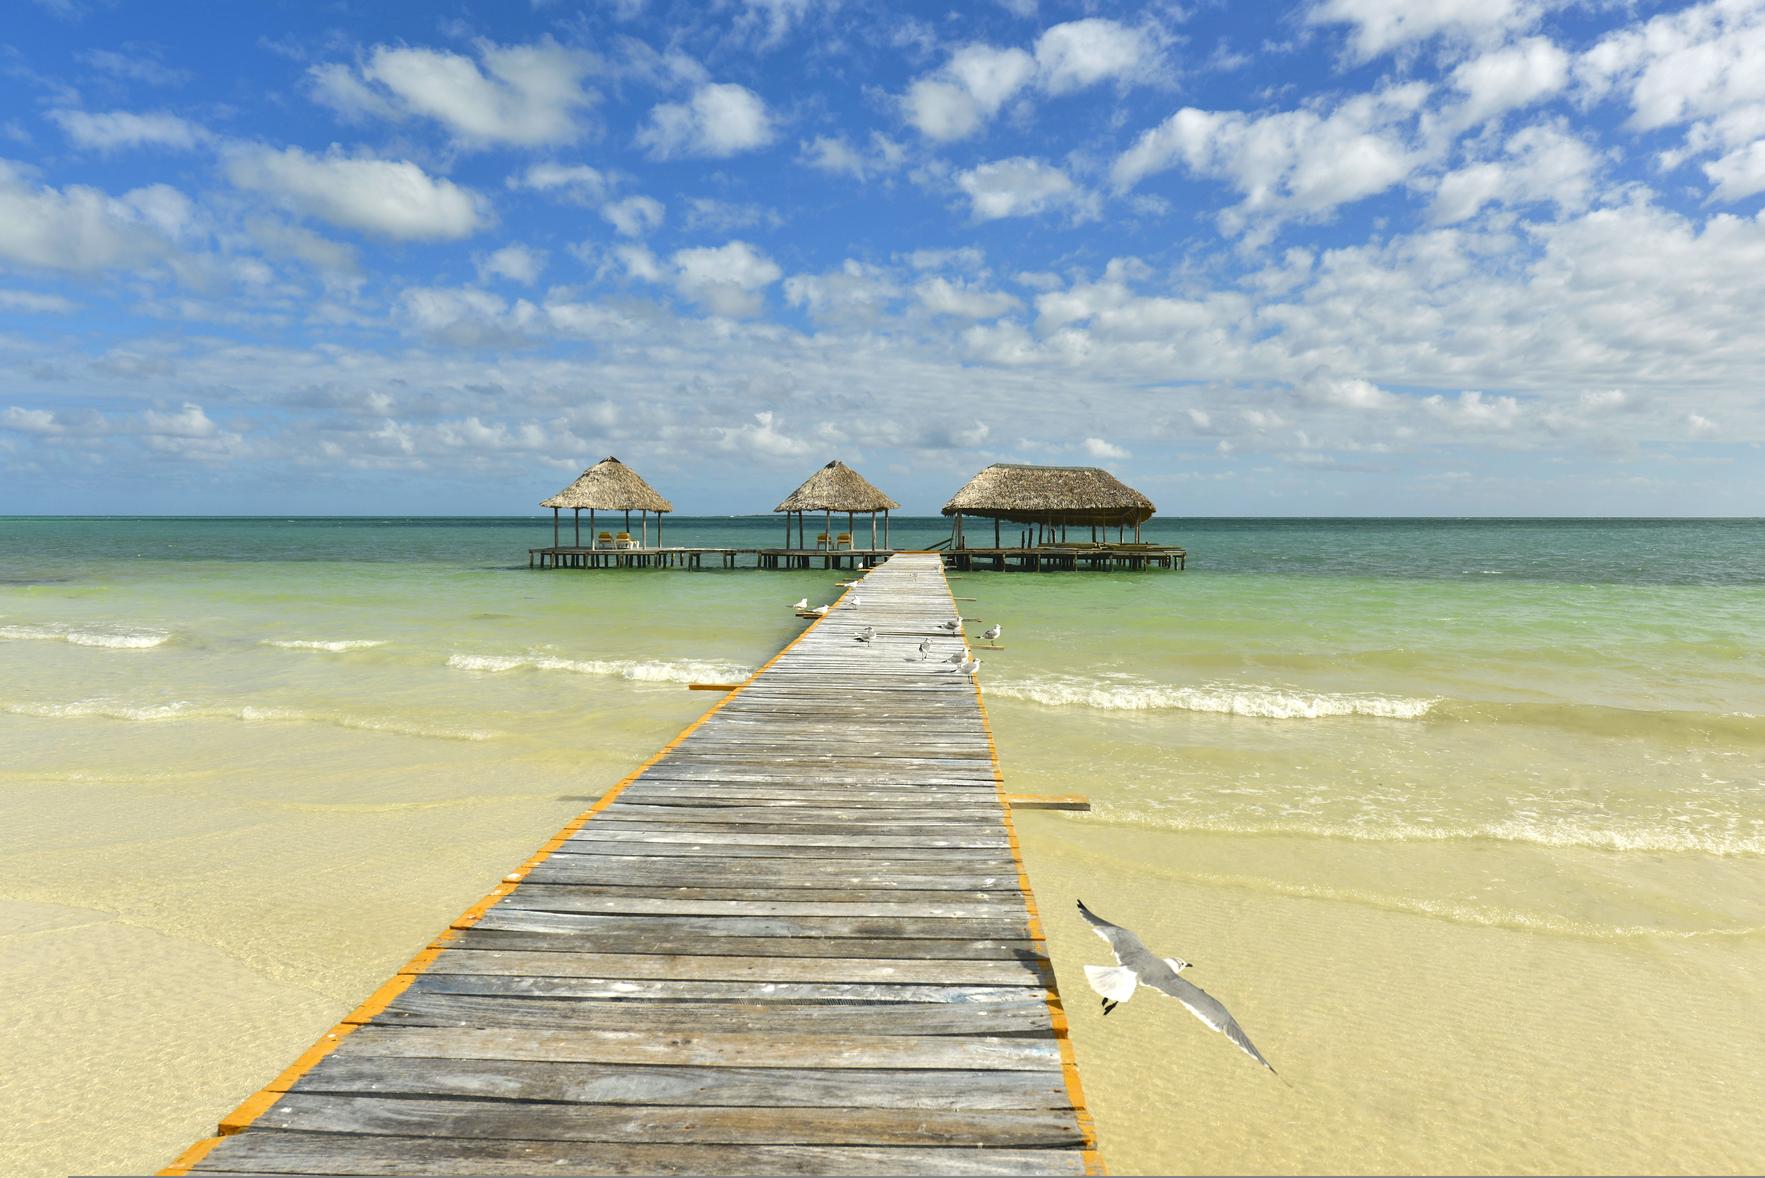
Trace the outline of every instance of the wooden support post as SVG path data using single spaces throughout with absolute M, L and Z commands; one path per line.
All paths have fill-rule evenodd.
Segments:
M 561 546 L 560 527 L 560 509 L 554 506 L 554 548 Z
M 580 521 L 580 508 L 573 508 L 574 542 L 574 546 L 580 548 L 581 546 Z

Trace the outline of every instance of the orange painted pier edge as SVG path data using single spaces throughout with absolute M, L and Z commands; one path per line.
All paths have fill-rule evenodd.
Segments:
M 239 1133 L 264 1113 L 309 1070 L 333 1051 L 344 1038 L 382 1011 L 434 962 L 457 930 L 471 927 L 494 905 L 514 890 L 532 869 L 546 859 L 597 814 L 607 808 L 633 782 L 662 759 L 812 632 L 824 617 L 818 616 L 740 684 L 732 687 L 721 699 L 602 795 L 594 804 L 569 822 L 487 894 L 461 914 L 440 935 L 327 1032 L 266 1086 L 248 1097 L 218 1123 L 216 1136 L 200 1139 L 157 1173 L 158 1178 L 182 1178 L 225 1137 Z M 832 604 L 837 607 L 852 590 L 848 589 Z
M 1062 1001 L 1060 997 L 1038 909 L 1023 860 L 1008 795 L 1006 791 L 994 736 L 978 679 L 970 676 L 985 737 L 1003 823 L 1026 907 L 1028 932 L 1031 940 L 1042 943 L 1045 957 L 1049 959 L 1045 997 L 1050 1015 L 1052 1029 L 1060 1055 L 1065 1084 L 1078 1126 L 1085 1140 L 1082 1156 L 1087 1174 L 1107 1174 L 1097 1139 L 1094 1122 L 1087 1105 Z M 946 590 L 950 593 L 953 607 L 956 600 L 946 577 Z

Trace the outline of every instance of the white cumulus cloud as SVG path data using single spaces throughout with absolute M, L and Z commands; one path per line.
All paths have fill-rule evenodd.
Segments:
M 1184 108 L 1144 134 L 1115 161 L 1111 175 L 1118 189 L 1131 188 L 1146 176 L 1179 166 L 1198 176 L 1225 180 L 1242 195 L 1241 212 L 1290 212 L 1315 214 L 1382 192 L 1404 180 L 1429 157 L 1415 124 L 1429 89 L 1418 82 L 1352 97 L 1329 111 L 1302 109 L 1262 115 Z
M 445 240 L 465 237 L 492 223 L 489 205 L 478 193 L 443 178 L 432 177 L 412 162 L 345 156 L 337 147 L 321 157 L 296 148 L 253 147 L 234 151 L 227 162 L 228 176 L 237 187 L 262 193 L 295 212 L 343 227 L 400 240 Z
M 76 145 L 102 151 L 144 147 L 151 147 L 175 150 L 190 150 L 208 143 L 212 137 L 204 128 L 167 112 L 137 112 L 123 111 L 97 112 L 62 109 L 49 112 L 49 116 Z
M 0 259 L 38 269 L 85 272 L 149 264 L 175 253 L 178 241 L 192 231 L 195 209 L 182 193 L 164 184 L 147 185 L 115 197 L 90 186 L 72 185 L 64 188 L 35 184 L 24 167 L 0 159 Z
M 735 240 L 722 246 L 679 250 L 672 257 L 675 285 L 682 295 L 698 303 L 713 314 L 727 318 L 740 318 L 757 314 L 763 306 L 763 290 L 782 277 L 781 269 L 763 253 L 745 241 Z
M 760 96 L 743 86 L 731 83 L 712 83 L 699 86 L 687 101 L 655 105 L 636 139 L 639 146 L 645 147 L 653 158 L 664 159 L 687 157 L 725 158 L 769 145 L 775 136 L 772 118 Z
M 309 74 L 313 97 L 349 118 L 422 117 L 441 123 L 460 144 L 475 146 L 498 144 L 532 146 L 572 141 L 582 133 L 577 113 L 596 97 L 581 82 L 595 64 L 592 56 L 547 40 L 528 45 L 501 46 L 482 42 L 477 61 L 461 54 L 421 48 L 378 46 L 356 68 L 334 63 L 315 67 Z
M 959 174 L 956 183 L 970 199 L 973 214 L 977 220 L 991 220 L 1015 216 L 1028 216 L 1059 209 L 1068 209 L 1083 217 L 1090 209 L 1093 199 L 1059 168 L 1028 157 L 1016 157 L 983 164 Z
M 1535 0 L 1318 0 L 1307 10 L 1306 19 L 1310 23 L 1350 25 L 1352 50 L 1364 61 L 1391 50 L 1440 36 L 1487 41 L 1515 29 L 1527 27 L 1536 21 L 1541 5 Z

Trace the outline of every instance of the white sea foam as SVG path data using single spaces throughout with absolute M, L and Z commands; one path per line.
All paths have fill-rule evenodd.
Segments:
M 1052 707 L 1080 706 L 1101 710 L 1146 711 L 1185 711 L 1273 719 L 1312 719 L 1352 716 L 1410 720 L 1424 718 L 1439 701 L 1434 699 L 1355 693 L 1313 693 L 1280 688 L 1225 684 L 1174 686 L 1126 678 L 1092 679 L 1064 677 L 1041 677 L 1022 680 L 997 680 L 985 687 L 988 695 L 1024 700 Z
M 498 738 L 499 732 L 429 724 L 390 717 L 247 705 L 238 707 L 203 705 L 181 700 L 158 704 L 135 704 L 98 698 L 63 703 L 17 702 L 0 706 L 6 713 L 47 719 L 92 718 L 137 722 L 180 720 L 230 720 L 252 722 L 268 721 L 327 724 L 345 728 L 427 738 L 480 742 Z
M 1486 841 L 1524 843 L 1538 846 L 1620 852 L 1665 853 L 1694 853 L 1719 856 L 1765 856 L 1765 822 L 1729 822 L 1718 826 L 1655 822 L 1643 824 L 1595 823 L 1579 818 L 1517 817 L 1485 823 L 1461 825 L 1394 821 L 1361 823 L 1288 821 L 1267 822 L 1220 820 L 1199 816 L 1181 817 L 1163 808 L 1150 812 L 1110 809 L 1109 819 L 1168 829 L 1209 833 L 1339 839 L 1366 842 L 1425 842 Z
M 246 722 L 266 722 L 324 723 L 352 729 L 428 738 L 480 742 L 495 739 L 499 734 L 492 731 L 437 726 L 388 717 L 363 716 L 344 713 L 313 712 L 304 710 L 255 706 L 246 706 L 231 714 Z
M 151 649 L 164 643 L 172 636 L 167 631 L 144 628 L 104 627 L 81 628 L 60 624 L 14 625 L 0 626 L 0 639 L 27 640 L 61 640 L 75 645 L 116 649 Z
M 196 714 L 195 706 L 186 700 L 150 705 L 133 705 L 101 699 L 88 699 L 59 704 L 34 703 L 30 702 L 5 705 L 4 709 L 7 713 L 42 718 L 100 718 L 131 721 L 153 721 L 186 718 Z
M 521 655 L 477 655 L 456 653 L 447 660 L 447 667 L 459 670 L 498 673 L 520 670 L 561 671 L 586 675 L 621 678 L 634 681 L 664 683 L 727 682 L 746 678 L 748 671 L 732 664 L 697 660 L 577 660 L 536 653 Z
M 305 651 L 317 651 L 339 653 L 372 648 L 386 645 L 386 640 L 353 639 L 349 640 L 319 640 L 287 639 L 285 640 L 264 640 L 264 645 L 282 649 Z

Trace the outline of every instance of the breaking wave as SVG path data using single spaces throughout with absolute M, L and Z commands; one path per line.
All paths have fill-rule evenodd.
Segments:
M 69 718 L 92 718 L 139 722 L 157 722 L 181 720 L 234 720 L 248 722 L 285 722 L 327 724 L 344 728 L 424 738 L 479 742 L 497 739 L 499 732 L 408 721 L 400 718 L 250 705 L 235 707 L 198 705 L 189 701 L 172 701 L 159 704 L 141 705 L 101 699 L 88 699 L 66 703 L 50 704 L 30 702 L 7 704 L 0 710 L 16 715 L 50 719 Z
M 1516 817 L 1466 826 L 1409 822 L 1375 822 L 1363 823 L 1314 821 L 1264 822 L 1182 817 L 1168 811 L 1145 812 L 1130 808 L 1108 810 L 1106 819 L 1131 825 L 1200 833 L 1340 839 L 1368 842 L 1423 842 L 1486 841 L 1530 844 L 1545 847 L 1645 853 L 1685 852 L 1721 856 L 1765 856 L 1765 821 L 1696 825 L 1678 822 L 1630 826 L 1599 824 L 1569 818 Z
M 282 640 L 264 640 L 263 645 L 282 649 L 306 651 L 317 651 L 337 653 L 366 649 L 386 645 L 386 640 L 353 639 L 349 640 L 312 640 L 284 639 Z
M 455 653 L 447 661 L 447 666 L 458 670 L 499 673 L 521 670 L 558 671 L 655 683 L 730 682 L 745 678 L 750 673 L 747 669 L 729 663 L 689 660 L 578 660 L 540 654 L 506 656 L 461 654 Z
M 147 628 L 102 627 L 82 628 L 61 624 L 43 624 L 39 625 L 12 625 L 0 626 L 0 639 L 25 640 L 57 640 L 76 645 L 115 649 L 150 649 L 161 645 L 171 638 L 170 632 Z
M 1353 716 L 1408 720 L 1425 718 L 1439 701 L 1435 699 L 1356 693 L 1313 693 L 1279 688 L 1217 684 L 1179 687 L 1129 679 L 1089 679 L 1065 677 L 1043 677 L 1018 681 L 1004 680 L 987 684 L 987 694 L 1055 707 L 1079 706 L 1102 710 L 1143 711 L 1185 711 L 1273 719 L 1312 719 Z

